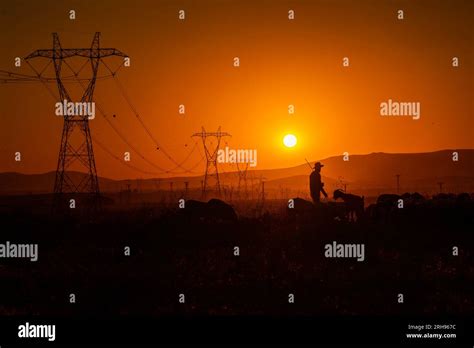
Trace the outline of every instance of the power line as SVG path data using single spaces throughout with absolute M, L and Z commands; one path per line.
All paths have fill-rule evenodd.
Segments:
M 0 70 L 0 83 L 14 83 L 39 82 L 43 84 L 54 100 L 70 99 L 63 83 L 78 82 L 85 92 L 82 99 L 92 99 L 92 92 L 91 85 L 95 85 L 95 80 L 114 77 L 124 64 L 124 62 L 113 72 L 98 55 L 91 54 L 91 50 L 104 50 L 106 56 L 117 55 L 126 56 L 116 49 L 100 49 L 98 43 L 100 33 L 96 33 L 91 49 L 62 49 L 57 34 L 53 34 L 53 49 L 38 50 L 29 55 L 25 60 L 36 76 L 29 75 Z M 85 131 L 86 137 L 90 136 L 91 141 L 86 141 L 86 147 L 83 143 L 79 148 L 74 149 L 67 143 L 66 150 L 81 163 L 90 168 L 91 161 L 83 158 L 80 152 L 92 150 L 92 141 L 98 144 L 104 151 L 123 164 L 139 172 L 153 175 L 174 172 L 178 168 L 184 169 L 184 173 L 189 173 L 203 162 L 204 156 L 200 153 L 201 157 L 197 163 L 188 169 L 181 166 L 189 159 L 196 149 L 200 152 L 196 141 L 194 146 L 181 163 L 176 162 L 162 147 L 161 151 L 177 166 L 170 170 L 166 170 L 152 162 L 139 151 L 110 120 L 102 108 L 97 104 L 99 112 L 120 138 L 141 158 L 147 163 L 161 172 L 157 172 L 144 170 L 123 161 L 103 144 L 91 136 L 89 131 Z M 60 68 L 58 77 L 58 65 L 55 65 L 56 77 L 47 77 L 43 76 L 47 69 L 55 59 L 55 55 L 60 57 L 62 62 L 70 69 L 73 75 L 62 76 Z M 118 80 L 114 79 L 122 90 L 122 94 L 142 125 L 158 147 L 161 146 L 141 118 L 131 100 Z M 73 191 L 80 191 L 90 185 L 93 178 L 86 182 L 81 182 L 75 186 L 72 181 L 67 179 L 67 174 L 55 179 L 60 180 Z M 64 59 L 73 56 L 89 57 L 77 72 Z M 41 71 L 36 70 L 28 60 L 36 57 L 49 58 L 48 63 Z M 94 59 L 98 60 L 92 66 L 94 76 L 91 78 L 80 78 L 79 75 L 86 65 Z M 101 62 L 105 65 L 110 74 L 98 77 L 98 66 Z M 59 99 L 48 85 L 50 83 L 58 83 Z M 67 159 L 63 164 L 68 165 L 73 161 Z M 96 178 L 95 161 L 93 161 L 94 172 Z M 83 82 L 88 82 L 89 86 L 85 87 Z M 68 133 L 63 131 L 63 136 Z M 57 188 L 55 184 L 55 192 Z
M 93 141 L 99 145 L 103 150 L 117 160 L 122 164 L 138 172 L 151 175 L 160 175 L 167 172 L 162 169 L 158 172 L 147 171 L 132 165 L 122 160 L 117 156 L 102 143 L 98 141 L 96 137 L 93 137 Z M 150 161 L 137 150 L 115 126 L 109 119 L 106 114 L 100 106 L 101 105 L 97 103 L 98 108 L 100 113 L 101 113 L 108 123 L 125 143 L 131 147 L 133 151 L 139 155 L 143 159 L 154 167 L 154 163 Z M 50 94 L 55 102 L 57 99 L 57 97 L 47 84 L 43 82 L 43 84 Z M 195 169 L 198 165 L 202 163 L 205 157 L 201 154 L 199 161 L 191 167 L 191 170 Z M 193 148 L 189 153 L 188 156 L 189 158 L 195 150 L 199 148 L 196 141 Z M 35 73 L 39 74 L 33 66 L 28 62 L 28 63 Z M 74 70 L 67 64 L 67 65 L 74 73 Z M 85 87 L 82 85 L 83 89 Z
M 138 112 L 137 109 L 132 102 L 130 97 L 126 92 L 123 86 L 115 75 L 113 75 L 114 79 L 119 90 L 125 100 L 135 116 L 150 138 L 154 142 L 157 147 L 157 150 L 159 150 L 172 162 L 176 165 L 176 168 L 184 169 L 184 172 L 190 172 L 190 170 L 182 166 L 187 161 L 187 157 L 183 162 L 179 163 L 172 157 L 158 141 L 151 131 L 149 127 L 145 123 Z
M 192 170 L 196 168 L 202 161 L 202 157 L 197 164 L 190 169 L 186 169 L 181 172 L 176 172 L 176 169 L 180 167 L 183 168 L 178 163 L 176 167 L 169 170 L 167 170 L 157 165 L 153 162 L 147 158 L 134 147 L 109 119 L 106 114 L 103 110 L 98 102 L 96 96 L 96 105 L 98 109 L 100 114 L 105 118 L 107 122 L 127 145 L 145 161 L 152 166 L 162 172 L 162 174 L 177 174 L 192 173 Z M 115 76 L 117 72 L 123 65 L 122 63 L 114 72 L 106 65 L 104 61 L 101 61 L 111 73 L 111 76 Z M 78 74 L 72 68 L 69 64 L 66 64 L 73 73 L 76 78 Z M 189 159 L 192 153 L 192 150 L 186 157 L 183 163 Z M 146 127 L 140 117 L 139 119 L 144 127 Z M 83 89 L 85 89 L 84 85 L 80 82 Z M 149 134 L 152 136 L 151 132 L 148 130 Z M 130 100 L 130 105 L 132 105 L 131 102 Z
M 43 74 L 44 70 L 41 72 L 39 72 L 35 69 L 36 76 L 22 74 L 4 70 L 0 70 L 0 83 L 16 83 L 33 82 L 37 82 L 56 83 L 57 79 L 54 77 L 44 77 Z M 73 83 L 77 83 L 75 76 L 71 75 L 60 78 L 62 82 Z M 100 80 L 112 78 L 112 75 L 104 75 L 100 76 L 96 76 L 96 80 Z M 89 82 L 92 79 L 88 78 L 80 78 L 79 81 Z M 25 62 L 29 64 L 28 60 Z M 48 64 L 46 67 L 50 66 Z
M 117 156 L 95 137 L 92 137 L 93 142 L 95 143 L 103 150 L 112 157 L 122 164 L 136 171 L 144 174 L 153 175 L 160 175 L 163 173 L 161 172 L 153 172 L 144 170 L 137 167 L 131 164 L 126 161 L 124 161 Z

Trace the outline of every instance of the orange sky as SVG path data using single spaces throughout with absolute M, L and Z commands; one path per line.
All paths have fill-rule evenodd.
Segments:
M 286 167 L 303 163 L 305 158 L 313 160 L 343 153 L 398 152 L 420 152 L 451 148 L 474 148 L 473 93 L 473 3 L 468 1 L 123 1 L 16 1 L 0 3 L 0 69 L 30 74 L 28 67 L 14 68 L 13 57 L 24 57 L 38 48 L 51 48 L 51 32 L 58 32 L 64 48 L 89 47 L 94 31 L 102 32 L 102 47 L 116 47 L 131 56 L 132 67 L 120 69 L 119 77 L 144 121 L 163 146 L 178 162 L 183 160 L 195 141 L 189 137 L 203 126 L 211 132 L 219 127 L 232 134 L 227 144 L 234 148 L 258 150 L 258 169 Z M 55 170 L 63 121 L 54 114 L 54 101 L 43 86 L 39 84 L 0 84 L 0 171 L 37 173 Z M 115 125 L 142 154 L 162 168 L 176 167 L 156 147 L 124 101 L 112 80 L 99 81 L 96 90 L 97 100 Z M 98 175 L 114 178 L 151 177 L 122 165 L 99 147 L 94 146 Z M 90 124 L 92 133 L 118 157 L 131 150 L 114 132 L 100 114 Z M 416 121 L 408 117 L 388 118 L 379 116 L 379 104 L 387 99 L 421 103 L 421 119 Z M 282 147 L 282 138 L 287 132 L 298 136 L 298 145 L 290 150 Z M 157 171 L 132 152 L 132 165 L 146 171 Z M 183 166 L 189 168 L 200 160 L 196 151 Z M 453 56 L 460 57 L 460 66 L 454 69 L 450 63 Z M 186 9 L 186 21 L 180 21 L 177 17 L 179 9 Z M 69 9 L 76 9 L 76 21 L 68 20 Z M 342 59 L 346 55 L 350 60 L 350 68 L 342 68 Z M 405 20 L 397 20 L 397 9 L 404 9 Z M 295 104 L 295 115 L 287 115 L 288 104 Z M 295 20 L 288 21 L 288 9 L 295 9 Z M 178 104 L 186 104 L 185 116 L 178 113 Z M 15 151 L 22 152 L 22 162 L 14 162 Z M 234 56 L 240 57 L 241 67 L 233 67 Z M 203 163 L 194 170 L 199 174 L 205 169 Z

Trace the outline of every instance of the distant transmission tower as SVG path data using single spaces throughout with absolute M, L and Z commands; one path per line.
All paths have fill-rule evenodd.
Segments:
M 239 177 L 238 186 L 238 193 L 240 197 L 241 195 L 242 185 L 244 188 L 244 196 L 246 200 L 247 198 L 248 187 L 247 184 L 247 173 L 249 165 L 248 161 L 247 163 L 244 163 L 244 168 L 240 168 L 238 162 L 237 164 L 237 168 Z M 243 181 L 243 186 L 242 184 Z
M 400 192 L 400 174 L 396 174 L 397 182 L 397 194 L 401 193 Z
M 92 195 L 94 207 L 98 208 L 100 194 L 89 123 L 88 116 L 65 115 L 55 180 L 54 191 L 56 208 L 62 193 L 87 193 Z M 88 84 L 81 99 L 81 103 L 92 103 L 98 70 L 101 59 L 113 56 L 127 57 L 126 55 L 114 48 L 99 48 L 100 33 L 96 31 L 90 48 L 79 48 L 65 49 L 61 47 L 58 33 L 53 33 L 53 48 L 36 50 L 24 59 L 27 60 L 39 57 L 51 60 L 55 69 L 56 81 L 59 92 L 59 102 L 73 102 L 62 80 L 62 66 L 63 62 L 68 65 L 65 60 L 72 57 L 82 57 L 90 60 L 92 75 L 88 80 Z M 75 161 L 80 162 L 87 170 L 86 178 L 78 182 L 74 181 L 67 172 L 68 167 Z M 78 139 L 73 142 L 72 137 L 74 130 Z M 77 78 L 78 74 L 74 72 Z
M 221 132 L 221 127 L 218 128 L 217 132 L 206 132 L 203 126 L 201 133 L 195 133 L 191 136 L 201 137 L 205 152 L 206 156 L 206 168 L 202 190 L 203 197 L 206 197 L 209 188 L 213 187 L 216 193 L 220 196 L 221 194 L 221 190 L 218 170 L 217 159 L 218 151 L 220 146 L 221 138 L 227 136 L 232 136 L 226 132 Z M 207 137 L 215 137 L 217 140 L 217 144 L 211 148 L 206 142 Z M 210 182 L 214 180 L 214 183 Z

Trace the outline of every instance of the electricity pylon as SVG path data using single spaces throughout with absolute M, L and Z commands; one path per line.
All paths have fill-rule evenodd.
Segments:
M 86 193 L 91 195 L 94 206 L 98 208 L 100 194 L 90 129 L 88 115 L 69 115 L 64 116 L 64 121 L 54 186 L 55 202 L 56 206 L 63 193 Z M 92 76 L 87 79 L 89 82 L 81 99 L 81 103 L 92 103 L 100 61 L 104 58 L 114 56 L 126 57 L 125 54 L 114 48 L 100 48 L 100 33 L 96 31 L 90 48 L 78 48 L 66 49 L 62 47 L 57 33 L 53 33 L 53 48 L 36 50 L 24 59 L 27 60 L 40 57 L 52 60 L 54 66 L 57 86 L 59 91 L 59 102 L 73 102 L 62 80 L 62 65 L 65 60 L 72 57 L 80 57 L 89 59 L 91 64 Z M 86 175 L 81 181 L 73 180 L 67 171 L 71 164 L 76 161 L 80 162 L 88 170 Z M 72 136 L 75 130 L 79 135 L 78 144 L 73 144 Z M 78 74 L 74 72 L 76 79 Z
M 244 163 L 244 168 L 240 168 L 238 163 L 236 163 L 237 167 L 238 177 L 239 175 L 238 188 L 238 193 L 240 198 L 242 198 L 241 192 L 242 188 L 242 183 L 243 181 L 244 193 L 244 198 L 247 199 L 247 192 L 248 194 L 247 185 L 247 173 L 249 165 L 249 163 Z
M 206 132 L 203 126 L 201 133 L 195 133 L 191 136 L 201 137 L 204 149 L 206 156 L 206 169 L 204 178 L 204 182 L 202 188 L 202 194 L 205 198 L 209 188 L 210 187 L 214 186 L 215 191 L 220 197 L 221 193 L 221 190 L 219 177 L 217 160 L 219 147 L 220 147 L 221 138 L 227 136 L 232 136 L 226 132 L 221 132 L 221 127 L 218 128 L 217 132 Z M 207 137 L 215 137 L 217 140 L 217 144 L 211 148 L 206 142 Z M 209 184 L 213 179 L 215 184 Z

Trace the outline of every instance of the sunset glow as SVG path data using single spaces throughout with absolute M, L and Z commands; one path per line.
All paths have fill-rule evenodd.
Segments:
M 4 51 L 13 53 L 0 56 L 0 67 L 20 74 L 35 75 L 28 63 L 13 68 L 11 56 L 25 57 L 35 49 L 51 49 L 51 33 L 65 27 L 59 35 L 63 48 L 90 47 L 94 32 L 89 23 L 100 23 L 102 47 L 115 47 L 132 57 L 130 67 L 123 66 L 114 78 L 98 80 L 93 96 L 98 105 L 110 117 L 104 117 L 98 108 L 90 125 L 91 133 L 109 152 L 94 143 L 94 154 L 99 175 L 116 179 L 152 178 L 187 174 L 202 175 L 207 167 L 198 152 L 205 153 L 198 138 L 189 138 L 203 127 L 211 133 L 220 128 L 233 136 L 225 139 L 229 148 L 258 150 L 258 169 L 264 170 L 297 166 L 306 157 L 311 161 L 342 154 L 367 154 L 373 152 L 409 153 L 473 147 L 471 43 L 463 39 L 470 31 L 470 11 L 453 10 L 447 2 L 435 2 L 426 14 L 421 2 L 406 2 L 405 13 L 411 13 L 404 23 L 399 21 L 391 2 L 373 2 L 374 16 L 354 2 L 343 0 L 339 2 L 311 1 L 300 2 L 295 20 L 287 18 L 292 1 L 280 1 L 270 6 L 264 1 L 244 6 L 238 1 L 208 1 L 206 6 L 187 0 L 168 6 L 166 1 L 147 6 L 133 6 L 127 1 L 103 1 L 94 5 L 94 11 L 87 12 L 89 22 L 65 20 L 55 2 L 32 2 L 28 10 L 43 18 L 50 16 L 39 32 L 23 12 L 22 2 L 13 2 L 1 22 Z M 28 85 L 5 84 L 0 87 L 0 146 L 0 172 L 45 173 L 56 169 L 63 125 L 62 119 L 55 114 L 58 100 L 41 83 Z M 72 101 L 80 100 L 83 92 L 79 84 L 67 83 Z M 104 61 L 113 71 L 122 64 L 121 57 L 109 57 Z M 413 19 L 431 18 L 434 13 L 443 13 L 438 22 L 423 23 Z M 290 148 L 283 142 L 283 136 L 295 134 L 297 142 Z M 40 72 L 48 62 L 34 58 L 30 63 Z M 405 101 L 420 115 L 403 116 Z M 67 62 L 78 71 L 84 62 L 79 58 Z M 54 77 L 54 69 L 50 63 L 43 76 Z M 183 7 L 188 14 L 183 22 L 176 15 Z M 14 26 L 16 36 L 28 38 L 25 43 L 18 40 L 9 33 Z M 81 171 L 83 166 L 77 160 L 69 169 Z M 99 76 L 109 74 L 107 67 L 100 65 Z M 23 161 L 13 161 L 15 152 L 21 152 Z M 134 108 L 125 100 L 118 80 Z M 123 160 L 125 151 L 131 154 L 130 162 Z M 460 66 L 453 67 L 453 57 L 459 58 Z M 81 78 L 90 72 L 85 67 L 81 72 Z M 65 76 L 72 73 L 66 65 Z M 262 21 L 268 24 L 262 29 Z M 128 26 L 116 25 L 127 22 Z

